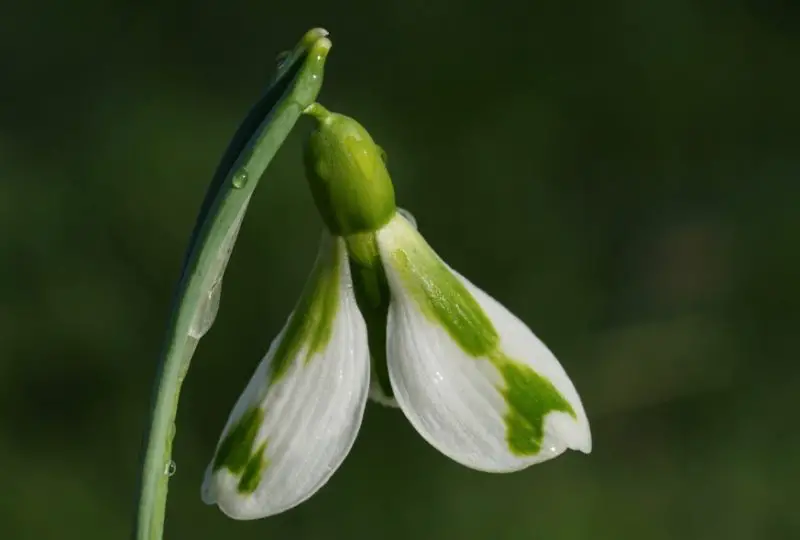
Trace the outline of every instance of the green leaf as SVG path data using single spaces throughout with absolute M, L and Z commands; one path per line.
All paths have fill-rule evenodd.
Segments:
M 180 388 L 199 339 L 212 323 L 218 289 L 248 203 L 259 180 L 305 108 L 315 101 L 322 85 L 325 61 L 331 44 L 324 29 L 313 29 L 306 33 L 302 40 L 283 60 L 272 83 L 241 124 L 224 154 L 208 189 L 193 230 L 173 304 L 173 311 L 168 327 L 166 341 L 157 375 L 151 414 L 151 422 L 142 469 L 138 508 L 134 536 L 135 540 L 162 540 L 169 467 Z

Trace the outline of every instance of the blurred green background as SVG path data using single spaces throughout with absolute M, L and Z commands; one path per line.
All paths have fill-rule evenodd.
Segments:
M 413 211 L 424 234 L 446 261 L 512 309 L 556 352 L 580 391 L 593 428 L 594 453 L 573 453 L 513 475 L 489 475 L 461 468 L 428 446 L 398 411 L 370 405 L 358 442 L 340 470 L 316 496 L 292 511 L 263 521 L 234 522 L 199 500 L 200 479 L 232 405 L 296 300 L 313 261 L 321 225 L 304 180 L 300 152 L 311 121 L 302 120 L 273 163 L 255 195 L 226 276 L 219 319 L 198 350 L 181 399 L 165 538 L 420 539 L 800 539 L 800 464 L 798 331 L 800 296 L 800 4 L 789 0 L 548 2 L 254 2 L 42 0 L 4 3 L 0 11 L 0 281 L 0 474 L 0 536 L 4 539 L 127 539 L 131 529 L 142 438 L 171 296 L 203 193 L 231 134 L 272 75 L 275 57 L 314 26 L 326 26 L 334 40 L 320 101 L 360 120 L 387 151 L 400 205 Z

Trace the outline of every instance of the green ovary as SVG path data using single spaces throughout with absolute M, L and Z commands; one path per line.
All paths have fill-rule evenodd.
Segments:
M 343 236 L 376 231 L 387 223 L 396 212 L 394 189 L 384 159 L 384 153 L 361 124 L 349 117 L 328 111 L 319 104 L 314 104 L 305 112 L 316 119 L 316 126 L 310 135 L 305 148 L 304 159 L 306 174 L 314 201 L 326 226 L 333 234 Z

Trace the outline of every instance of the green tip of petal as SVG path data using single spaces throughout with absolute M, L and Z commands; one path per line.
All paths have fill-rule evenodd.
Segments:
M 539 454 L 544 439 L 545 417 L 552 412 L 563 412 L 569 414 L 573 419 L 577 419 L 576 413 L 571 405 L 547 378 L 543 377 L 526 365 L 514 361 L 501 353 L 495 353 L 491 359 L 501 373 L 506 384 L 503 394 L 509 407 L 505 420 L 507 430 L 506 439 L 512 453 L 519 456 L 533 456 Z
M 255 440 L 264 418 L 264 412 L 258 407 L 253 407 L 244 413 L 223 439 L 218 449 L 212 465 L 212 471 L 216 472 L 223 468 L 227 469 L 230 473 L 239 477 L 237 488 L 240 493 L 251 493 L 255 491 L 260 482 L 262 474 L 268 464 L 264 455 L 267 447 L 266 440 L 254 451 Z
M 242 473 L 237 486 L 238 491 L 243 494 L 255 492 L 261 480 L 262 474 L 266 468 L 267 462 L 264 456 L 267 446 L 267 442 L 264 442 L 250 457 Z
M 216 453 L 212 468 L 214 472 L 224 467 L 234 474 L 241 474 L 247 467 L 251 459 L 252 449 L 264 416 L 263 411 L 257 407 L 253 407 L 241 416 L 224 437 Z

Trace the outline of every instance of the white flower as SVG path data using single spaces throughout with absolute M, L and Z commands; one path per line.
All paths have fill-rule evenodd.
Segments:
M 495 300 L 445 264 L 419 234 L 410 215 L 395 209 L 393 191 L 382 185 L 369 185 L 367 196 L 350 197 L 361 170 L 367 183 L 383 178 L 383 171 L 374 172 L 381 152 L 365 131 L 358 131 L 359 145 L 346 137 L 361 125 L 323 110 L 318 114 L 323 151 L 312 143 L 307 162 L 326 185 L 311 185 L 329 232 L 324 234 L 317 261 L 299 302 L 234 407 L 203 483 L 203 499 L 234 519 L 254 519 L 274 515 L 298 505 L 320 489 L 345 459 L 358 433 L 368 396 L 382 403 L 398 406 L 423 438 L 448 457 L 468 467 L 487 472 L 512 472 L 555 457 L 570 449 L 591 452 L 591 437 L 588 421 L 576 389 L 556 358 L 527 326 Z M 349 183 L 346 196 L 336 192 L 340 179 L 319 160 L 340 159 L 343 152 L 363 157 L 356 169 L 344 171 Z M 331 132 L 332 116 L 348 129 Z M 360 212 L 365 199 L 372 210 L 379 206 L 387 211 Z M 374 205 L 369 195 L 392 198 Z

